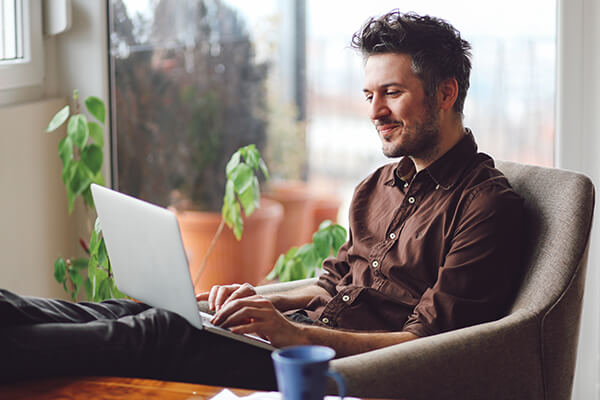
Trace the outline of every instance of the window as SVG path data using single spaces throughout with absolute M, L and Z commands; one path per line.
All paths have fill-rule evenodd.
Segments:
M 43 64 L 41 2 L 37 0 L 0 0 L 0 90 L 16 88 L 41 84 L 43 79 Z
M 351 36 L 369 16 L 381 15 L 395 8 L 439 17 L 451 23 L 472 46 L 472 69 L 469 89 L 464 108 L 465 126 L 472 129 L 480 151 L 487 153 L 498 159 L 549 166 L 554 163 L 554 102 L 555 92 L 556 2 L 544 0 L 510 0 L 495 3 L 466 1 L 418 0 L 365 2 L 361 0 L 347 0 L 342 8 L 335 2 L 308 0 L 307 6 L 307 134 L 309 160 L 309 178 L 333 181 L 349 200 L 356 184 L 378 166 L 391 161 L 382 156 L 378 138 L 368 118 L 362 94 L 363 74 L 363 60 L 349 46 Z
M 0 32 L 0 62 L 6 62 L 23 60 L 24 56 L 23 35 L 23 4 L 22 0 L 2 0 L 0 3 L 0 19 L 2 28 Z
M 223 170 L 225 161 L 210 170 L 205 166 L 217 156 L 217 150 L 226 144 L 231 147 L 220 151 L 222 159 L 241 144 L 263 142 L 267 151 L 280 139 L 275 154 L 284 154 L 286 147 L 293 150 L 282 157 L 267 159 L 273 173 L 289 168 L 284 178 L 304 178 L 335 190 L 344 197 L 343 216 L 355 185 L 375 168 L 390 161 L 382 155 L 378 138 L 368 119 L 362 93 L 363 61 L 349 46 L 351 36 L 369 16 L 380 15 L 394 8 L 437 16 L 450 21 L 473 46 L 471 84 L 465 105 L 465 126 L 472 128 L 480 150 L 498 159 L 550 166 L 554 163 L 555 31 L 556 2 L 544 0 L 509 0 L 491 5 L 485 2 L 432 0 L 378 1 L 347 0 L 342 8 L 339 3 L 322 1 L 224 0 L 180 1 L 175 8 L 167 1 L 111 0 L 111 23 L 112 97 L 116 105 L 117 179 L 121 190 L 163 205 L 170 204 L 168 193 L 182 187 L 186 180 L 197 179 L 193 185 L 207 184 L 217 206 L 223 192 L 218 184 L 209 184 Z M 236 142 L 229 136 L 235 130 L 248 133 L 244 143 Z
M 109 21 L 111 73 L 111 97 L 114 105 L 113 128 L 116 151 L 113 155 L 113 182 L 122 191 L 161 205 L 176 204 L 182 195 L 198 209 L 220 211 L 225 184 L 225 167 L 229 158 L 237 148 L 251 143 L 257 145 L 264 157 L 275 142 L 274 136 L 279 137 L 278 159 L 266 159 L 271 172 L 276 175 L 285 170 L 287 175 L 299 176 L 303 170 L 304 130 L 298 119 L 302 109 L 298 104 L 303 94 L 303 20 L 296 15 L 303 14 L 302 2 L 279 2 L 275 0 L 262 0 L 259 7 L 245 0 L 196 0 L 166 1 L 112 0 L 109 4 Z

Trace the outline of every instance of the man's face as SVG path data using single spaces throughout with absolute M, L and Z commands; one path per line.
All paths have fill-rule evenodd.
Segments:
M 436 106 L 434 98 L 426 98 L 421 80 L 411 70 L 411 59 L 409 55 L 392 53 L 370 55 L 366 63 L 364 92 L 369 105 L 369 116 L 376 128 L 382 143 L 383 153 L 388 157 L 395 157 L 408 156 L 418 159 L 427 159 L 429 155 L 435 154 L 439 141 L 439 111 Z

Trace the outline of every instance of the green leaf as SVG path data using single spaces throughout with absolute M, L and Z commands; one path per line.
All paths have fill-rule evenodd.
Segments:
M 86 297 L 88 301 L 94 300 L 93 299 L 93 292 L 91 280 L 88 278 L 86 278 L 83 284 L 86 293 Z
M 76 268 L 69 268 L 68 270 L 69 276 L 74 285 L 75 289 L 74 292 L 76 294 L 79 290 L 80 287 L 83 282 L 83 278 L 80 273 Z
M 74 162 L 75 168 L 75 172 L 71 178 L 69 185 L 72 191 L 75 196 L 79 196 L 86 189 L 91 185 L 92 181 L 90 178 L 90 171 L 85 164 L 79 161 Z
M 63 284 L 66 280 L 66 268 L 67 270 L 66 262 L 63 258 L 59 258 L 55 261 L 54 266 L 54 276 L 57 282 L 61 284 Z
M 90 240 L 89 244 L 90 254 L 91 255 L 97 256 L 99 246 L 100 246 L 99 234 L 97 230 L 93 230 L 91 234 Z
M 226 175 L 229 179 L 231 173 L 235 167 L 239 165 L 241 160 L 241 156 L 240 151 L 236 151 L 231 157 L 229 161 L 226 166 Z
M 111 297 L 114 298 L 120 299 L 121 298 L 125 298 L 126 296 L 126 295 L 119 291 L 116 285 L 116 283 L 114 279 L 111 279 Z
M 243 207 L 246 215 L 249 216 L 259 207 L 260 190 L 258 180 L 254 175 L 252 185 L 248 187 L 245 191 L 239 194 L 239 200 Z
M 100 171 L 97 175 L 92 178 L 92 182 L 98 185 L 102 186 L 106 186 L 105 181 L 105 179 L 102 173 Z
M 316 250 L 314 244 L 310 243 L 311 244 L 306 244 L 301 247 L 298 252 L 297 255 L 301 260 L 304 265 L 307 269 L 313 268 L 316 266 L 320 266 L 319 257 Z
M 94 208 L 94 203 L 93 198 L 90 187 L 88 186 L 81 194 L 82 197 L 85 203 L 88 207 L 93 208 Z
M 332 244 L 332 239 L 330 235 L 325 231 L 317 231 L 313 236 L 313 242 L 316 250 L 319 257 L 325 258 L 330 255 L 330 251 Z
M 50 122 L 46 129 L 46 132 L 51 132 L 55 130 L 63 124 L 67 119 L 70 113 L 70 109 L 69 105 L 66 105 L 66 106 L 56 113 Z
M 262 172 L 266 179 L 269 179 L 269 174 L 267 166 L 262 158 L 259 161 L 259 166 Z
M 93 144 L 84 146 L 81 153 L 81 158 L 82 162 L 86 165 L 93 175 L 99 174 L 103 161 L 103 153 L 102 149 L 99 145 Z
M 91 96 L 85 99 L 85 104 L 87 109 L 90 113 L 92 115 L 99 121 L 103 124 L 105 123 L 105 116 L 106 112 L 104 102 L 96 96 Z
M 66 189 L 66 193 L 68 206 L 68 210 L 69 214 L 72 214 L 74 208 L 74 204 L 76 196 L 75 195 L 72 191 L 68 185 L 64 188 Z
M 101 294 L 100 285 L 101 287 L 102 282 L 108 278 L 108 275 L 106 271 L 100 268 L 94 267 L 94 274 L 92 280 L 92 285 L 93 301 L 97 302 L 105 299 Z M 106 283 L 104 290 L 107 290 L 106 285 L 110 283 Z M 88 273 L 89 275 L 89 270 Z
M 69 136 L 65 136 L 59 143 L 58 148 L 58 154 L 62 161 L 63 167 L 69 164 L 73 159 L 73 144 Z
M 247 148 L 246 162 L 252 169 L 257 170 L 259 169 L 259 162 L 261 158 L 259 152 L 254 145 L 248 145 Z
M 77 270 L 81 270 L 87 268 L 89 263 L 89 259 L 85 258 L 77 258 L 79 259 L 72 260 L 71 263 L 72 268 L 76 269 Z
M 72 116 L 69 120 L 67 127 L 67 134 L 71 139 L 74 144 L 81 149 L 84 147 L 87 142 L 89 134 L 86 117 L 82 114 L 78 114 Z
M 101 301 L 106 300 L 111 298 L 112 279 L 107 276 L 100 281 L 97 292 L 95 297 L 96 301 Z
M 104 240 L 104 238 L 100 238 L 100 243 L 98 249 L 98 265 L 108 268 L 108 256 Z
M 320 223 L 318 230 L 319 231 L 326 229 L 332 225 L 332 222 L 329 220 L 325 220 Z
M 88 122 L 88 129 L 90 138 L 95 142 L 98 146 L 103 147 L 104 143 L 104 136 L 102 127 L 97 123 L 92 121 Z
M 281 254 L 278 258 L 274 266 L 272 271 L 267 275 L 267 279 L 272 280 L 274 279 L 280 274 L 285 261 L 285 255 Z
M 247 188 L 251 186 L 253 182 L 254 174 L 251 168 L 246 164 L 243 163 L 236 166 L 231 172 L 231 178 L 230 178 L 233 182 L 235 190 L 237 194 L 243 193 Z
M 62 179 L 66 186 L 68 186 L 68 181 L 69 183 L 75 173 L 76 166 L 76 162 L 71 159 L 67 159 L 67 163 L 63 165 L 62 175 Z
M 337 224 L 335 224 L 332 231 L 333 241 L 334 256 L 337 256 L 337 254 L 340 248 L 347 240 L 347 232 L 345 228 Z
M 237 202 L 236 204 L 234 189 L 232 181 L 227 181 L 225 194 L 223 202 L 222 213 L 222 218 L 226 223 L 228 227 L 232 228 L 235 220 L 236 208 Z
M 241 214 L 239 210 L 239 205 L 236 204 L 237 211 L 235 216 L 234 223 L 233 231 L 234 235 L 238 241 L 241 240 L 242 235 L 243 231 L 243 220 Z
M 98 216 L 95 221 L 94 228 L 95 231 L 98 235 L 102 231 L 100 219 Z
M 297 280 L 306 278 L 307 274 L 306 270 L 303 264 L 300 259 L 296 258 L 295 257 L 293 261 L 291 264 L 291 269 L 290 274 L 291 280 Z

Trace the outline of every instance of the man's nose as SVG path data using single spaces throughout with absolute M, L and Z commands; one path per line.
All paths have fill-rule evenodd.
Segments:
M 384 98 L 375 95 L 370 103 L 369 116 L 371 120 L 376 120 L 385 117 L 389 116 L 390 110 Z

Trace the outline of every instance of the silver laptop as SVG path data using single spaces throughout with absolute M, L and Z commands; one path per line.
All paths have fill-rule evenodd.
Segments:
M 209 321 L 212 316 L 199 311 L 176 216 L 169 210 L 92 183 L 91 189 L 118 290 L 153 307 L 165 309 L 179 314 L 195 327 L 270 350 L 275 349 L 269 342 L 252 335 L 241 335 L 213 325 Z

